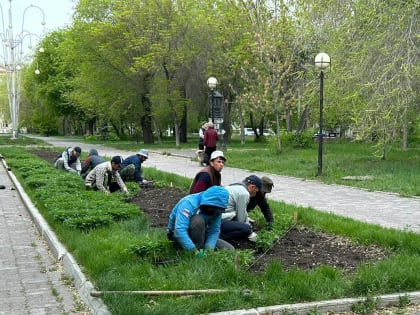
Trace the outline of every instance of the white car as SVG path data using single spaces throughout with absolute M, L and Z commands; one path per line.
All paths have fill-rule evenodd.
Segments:
M 253 129 L 251 128 L 244 128 L 244 135 L 247 136 L 255 136 L 255 133 Z
M 273 136 L 275 135 L 274 131 L 273 131 L 270 129 L 263 129 L 263 136 Z

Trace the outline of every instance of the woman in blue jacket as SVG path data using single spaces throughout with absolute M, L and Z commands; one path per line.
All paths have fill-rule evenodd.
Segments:
M 213 186 L 208 189 L 199 193 L 188 195 L 180 200 L 173 208 L 169 217 L 169 222 L 167 228 L 167 234 L 169 239 L 175 241 L 183 250 L 192 251 L 199 255 L 201 249 L 211 249 L 220 248 L 233 250 L 233 246 L 223 240 L 219 239 L 221 223 L 221 215 L 227 207 L 229 196 L 228 191 L 223 187 L 217 186 Z

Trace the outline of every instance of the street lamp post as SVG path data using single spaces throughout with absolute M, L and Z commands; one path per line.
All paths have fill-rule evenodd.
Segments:
M 324 69 L 330 66 L 331 61 L 329 55 L 325 53 L 319 53 L 315 58 L 315 66 L 320 69 L 320 88 L 319 107 L 320 111 L 319 120 L 318 145 L 318 169 L 317 176 L 322 176 L 322 170 L 323 164 L 322 160 L 323 146 L 323 100 L 324 76 Z
M 214 118 L 214 92 L 216 87 L 218 83 L 217 79 L 214 77 L 209 77 L 207 81 L 207 84 L 211 91 L 211 120 L 213 124 L 215 123 Z
M 22 25 L 21 32 L 14 37 L 13 23 L 12 18 L 12 0 L 9 0 L 8 17 L 7 27 L 5 27 L 5 21 L 3 12 L 3 8 L 0 3 L 2 23 L 2 32 L 0 35 L 3 47 L 3 57 L 4 67 L 6 71 L 8 97 L 12 124 L 12 139 L 18 139 L 19 122 L 18 118 L 20 101 L 21 75 L 21 71 L 23 62 L 22 57 L 23 55 L 22 44 L 25 38 L 34 36 L 34 34 L 24 29 L 25 16 L 27 11 L 32 8 L 39 10 L 42 15 L 41 25 L 45 25 L 45 15 L 43 10 L 39 6 L 31 5 L 25 8 L 22 18 Z

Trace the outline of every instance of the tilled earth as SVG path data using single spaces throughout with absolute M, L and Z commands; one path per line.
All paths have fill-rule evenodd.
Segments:
M 296 268 L 308 270 L 323 265 L 328 265 L 334 267 L 340 268 L 347 272 L 352 272 L 360 263 L 370 261 L 376 261 L 385 257 L 385 252 L 380 248 L 372 246 L 368 247 L 358 245 L 340 236 L 317 232 L 305 227 L 293 227 L 268 251 L 263 253 L 256 251 L 256 263 L 252 266 L 252 270 L 257 272 L 263 271 L 268 264 L 273 261 L 279 261 L 285 269 Z M 166 187 L 164 188 L 143 188 L 137 195 L 132 198 L 132 202 L 136 203 L 149 218 L 151 226 L 165 228 L 167 224 L 169 214 L 174 205 L 185 195 L 185 192 L 177 188 Z M 245 241 L 234 243 L 235 248 L 248 249 L 256 250 L 253 242 Z
M 346 272 L 353 272 L 362 262 L 377 261 L 385 257 L 385 252 L 380 248 L 372 246 L 368 247 L 362 246 L 354 243 L 349 240 L 339 236 L 314 231 L 306 227 L 293 227 L 268 251 L 263 253 L 256 251 L 256 262 L 252 267 L 252 271 L 258 272 L 263 271 L 268 264 L 273 261 L 278 261 L 285 269 L 296 268 L 307 270 L 323 265 L 327 265 L 342 269 Z M 140 210 L 144 212 L 149 219 L 151 226 L 165 228 L 167 224 L 170 211 L 179 200 L 186 195 L 185 191 L 175 187 L 149 187 L 140 189 L 137 195 L 133 196 L 131 202 L 137 204 Z M 43 150 L 34 150 L 31 152 L 52 163 L 59 153 Z M 234 243 L 235 248 L 246 249 L 255 249 L 255 244 L 247 240 Z M 258 231 L 258 225 L 254 228 Z

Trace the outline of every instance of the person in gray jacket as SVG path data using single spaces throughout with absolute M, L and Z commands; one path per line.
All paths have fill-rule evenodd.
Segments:
M 257 175 L 250 175 L 244 179 L 241 183 L 236 183 L 225 187 L 229 193 L 229 198 L 228 205 L 225 211 L 222 215 L 221 233 L 220 238 L 228 242 L 235 240 L 238 240 L 246 238 L 251 241 L 255 241 L 257 236 L 256 232 L 253 232 L 251 224 L 248 219 L 247 206 L 250 200 L 250 197 L 255 197 L 258 192 L 262 190 L 262 181 Z
M 66 148 L 62 154 L 57 158 L 54 164 L 55 168 L 67 171 L 73 173 L 81 174 L 81 164 L 80 160 L 81 148 L 76 146 L 77 147 L 70 147 Z

